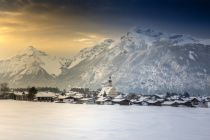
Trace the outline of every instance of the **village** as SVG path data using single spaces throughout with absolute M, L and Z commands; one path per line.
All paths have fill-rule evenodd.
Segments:
M 210 103 L 210 96 L 205 97 L 203 96 L 199 97 L 193 96 L 191 96 L 186 92 L 182 94 L 170 93 L 163 94 L 145 95 L 132 93 L 128 94 L 124 94 L 117 91 L 115 87 L 112 84 L 112 80 L 110 76 L 109 79 L 107 83 L 100 89 L 96 91 L 89 91 L 89 89 L 77 88 L 72 88 L 71 90 L 62 92 L 60 94 L 57 90 L 51 91 L 39 91 L 34 87 L 28 89 L 30 90 L 17 90 L 11 91 L 7 89 L 7 93 L 5 94 L 0 93 L 0 99 L 10 99 L 18 101 L 23 101 L 44 102 L 63 103 L 78 104 L 87 104 L 110 105 L 128 105 L 151 106 L 161 106 L 184 107 L 199 107 L 208 108 L 208 107 Z

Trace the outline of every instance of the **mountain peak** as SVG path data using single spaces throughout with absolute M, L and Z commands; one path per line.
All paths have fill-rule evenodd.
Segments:
M 132 28 L 130 32 L 127 33 L 127 37 L 130 38 L 137 40 L 143 41 L 146 44 L 150 46 L 155 42 L 160 41 L 162 42 L 163 41 L 168 43 L 172 45 L 177 45 L 194 44 L 203 44 L 203 41 L 201 39 L 194 37 L 190 35 L 182 34 L 173 34 L 152 29 L 148 28 L 136 27 L 134 28 Z
M 33 46 L 29 46 L 27 47 L 19 54 L 24 55 L 37 55 L 46 56 L 47 54 L 46 53 L 41 51 L 37 49 Z
M 133 29 L 134 31 L 135 32 L 139 34 L 140 34 L 153 37 L 160 37 L 166 34 L 167 33 L 165 33 L 155 30 L 148 28 L 143 28 L 137 27 Z
M 37 49 L 33 46 L 29 46 L 25 49 L 31 51 L 36 51 Z

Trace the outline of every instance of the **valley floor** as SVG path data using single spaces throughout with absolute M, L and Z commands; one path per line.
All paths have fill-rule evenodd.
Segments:
M 69 139 L 74 140 L 130 140 L 132 139 L 147 140 L 207 140 L 210 136 L 210 108 L 185 108 L 163 107 L 132 106 L 108 106 L 106 105 L 102 106 L 96 105 L 64 104 L 60 104 L 41 102 L 11 101 L 0 100 L 0 139 L 3 140 L 58 140 L 65 140 Z

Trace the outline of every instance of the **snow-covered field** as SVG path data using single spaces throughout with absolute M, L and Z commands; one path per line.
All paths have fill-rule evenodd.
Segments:
M 0 100 L 0 140 L 75 140 L 208 140 L 210 137 L 210 108 L 186 108 L 164 107 L 129 106 L 81 105 L 64 104 L 48 103 L 28 102 L 16 101 L 4 101 Z

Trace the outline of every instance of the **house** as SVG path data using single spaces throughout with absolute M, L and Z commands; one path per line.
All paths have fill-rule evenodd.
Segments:
M 94 104 L 95 102 L 93 98 L 83 98 L 81 99 L 80 99 L 78 103 L 85 104 Z
M 162 103 L 162 106 L 169 106 L 178 107 L 180 104 L 174 101 L 166 101 Z
M 57 103 L 65 103 L 65 99 L 69 96 L 64 95 L 60 95 L 56 98 L 58 99 L 54 102 Z
M 150 99 L 153 100 L 161 99 L 161 95 L 154 94 L 156 95 L 150 95 Z
M 111 77 L 110 75 L 108 82 L 108 84 L 104 86 L 100 92 L 97 97 L 101 97 L 102 96 L 107 97 L 105 96 L 109 97 L 114 98 L 119 95 L 115 88 L 113 87 Z
M 207 98 L 208 102 L 210 102 L 210 96 L 208 97 Z
M 129 101 L 131 101 L 131 104 L 138 105 L 142 105 L 142 100 L 137 99 L 133 99 Z
M 191 104 L 195 106 L 199 105 L 200 101 L 201 103 L 201 99 L 196 97 L 190 97 L 190 99 L 189 100 L 193 103 Z
M 5 92 L 1 92 L 0 90 L 0 99 L 14 99 L 14 93 L 10 91 Z
M 104 97 L 102 96 L 98 98 L 95 102 L 96 104 L 103 105 L 112 105 L 112 101 L 111 98 L 107 97 Z
M 147 106 L 148 105 L 147 101 L 150 100 L 151 97 L 148 95 L 144 96 L 146 95 L 144 95 L 140 96 L 138 99 L 132 100 L 131 99 L 131 103 L 137 105 L 142 105 Z
M 177 100 L 173 101 L 166 101 L 161 104 L 164 106 L 171 106 L 176 107 L 180 106 L 193 107 L 192 102 L 188 100 L 183 101 Z
M 180 106 L 193 107 L 192 102 L 188 100 L 183 100 L 185 101 L 176 100 L 178 101 L 174 101 L 177 102 L 179 105 Z
M 119 95 L 112 100 L 113 104 L 126 105 L 131 105 L 131 104 L 130 100 L 128 100 L 125 98 L 124 97 L 121 93 L 120 95 Z
M 38 92 L 35 96 L 37 101 L 44 102 L 52 102 L 59 96 L 55 93 L 51 92 Z
M 82 103 L 81 99 L 84 98 L 84 94 L 78 92 L 72 91 L 70 91 L 64 94 L 67 94 L 64 96 L 59 95 L 58 99 L 60 99 L 60 101 L 67 103 L 71 103 L 75 104 L 78 103 Z
M 23 92 L 17 91 L 18 92 L 14 92 L 14 100 L 22 100 L 27 101 L 28 99 L 28 92 L 24 91 Z
M 71 96 L 64 96 L 66 97 L 62 97 L 64 98 L 59 100 L 65 103 L 69 103 L 76 104 L 77 103 L 79 99 L 75 98 Z
M 162 102 L 161 100 L 150 100 L 146 101 L 149 106 L 161 106 Z

